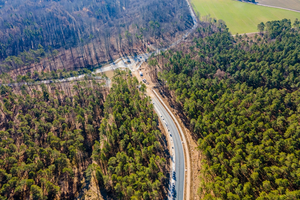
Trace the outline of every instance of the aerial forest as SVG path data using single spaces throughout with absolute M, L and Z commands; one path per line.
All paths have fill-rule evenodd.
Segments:
M 173 1 L 169 0 L 160 1 L 124 0 L 119 1 L 115 0 L 105 0 L 101 1 L 89 0 L 16 0 L 12 1 L 0 1 L 0 73 L 9 72 L 16 75 L 22 74 L 22 75 L 35 70 L 48 72 L 53 70 L 62 69 L 71 70 L 75 69 L 96 67 L 110 60 L 126 55 L 132 55 L 147 51 L 146 42 L 149 41 L 154 43 L 158 46 L 170 42 L 180 33 L 193 25 L 186 1 L 182 0 Z
M 300 173 L 299 169 L 300 149 L 300 93 L 299 89 L 300 85 L 300 48 L 299 20 L 292 22 L 286 19 L 280 21 L 272 21 L 257 27 L 263 31 L 252 37 L 245 35 L 232 36 L 222 21 L 211 20 L 210 24 L 201 25 L 190 43 L 175 50 L 170 50 L 158 58 L 159 62 L 163 67 L 163 72 L 158 74 L 165 93 L 171 97 L 170 104 L 174 106 L 193 136 L 198 142 L 198 148 L 203 156 L 201 168 L 200 186 L 198 191 L 201 199 L 223 199 L 234 200 L 245 199 L 252 200 L 300 199 Z
M 145 85 L 138 87 L 140 83 L 136 79 L 131 77 L 129 72 L 117 71 L 114 79 L 111 91 L 106 87 L 102 80 L 88 79 L 65 83 L 54 83 L 28 86 L 24 85 L 12 88 L 6 85 L 0 86 L 0 199 L 33 199 L 37 200 L 52 199 L 72 199 L 84 197 L 86 189 L 90 187 L 92 177 L 96 177 L 97 187 L 105 191 L 110 198 L 134 199 L 150 199 L 159 198 L 164 195 L 163 187 L 166 181 L 165 177 L 168 161 L 164 150 L 167 144 L 162 140 L 162 134 L 158 126 L 158 118 L 154 112 L 153 107 L 148 97 L 144 95 Z
M 136 200 L 143 199 L 164 199 L 166 195 L 165 185 L 169 182 L 165 174 L 169 171 L 168 158 L 168 149 L 165 136 L 161 132 L 158 127 L 158 117 L 154 111 L 154 107 L 149 97 L 145 95 L 146 86 L 142 84 L 139 90 L 140 84 L 136 78 L 130 78 L 130 73 L 119 71 L 123 77 L 119 76 L 115 77 L 114 82 L 104 104 L 104 117 L 99 129 L 99 134 L 100 140 L 95 142 L 94 149 L 92 157 L 94 162 L 103 169 L 103 177 L 100 178 L 100 183 L 103 182 L 104 186 L 107 191 L 112 191 L 116 199 L 132 199 Z M 128 78 L 123 78 L 127 75 Z

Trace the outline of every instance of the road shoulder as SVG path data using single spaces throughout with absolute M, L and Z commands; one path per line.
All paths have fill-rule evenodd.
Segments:
M 184 190 L 185 192 L 184 199 L 189 200 L 191 199 L 190 191 L 191 189 L 191 177 L 190 152 L 188 142 L 185 136 L 185 130 L 186 129 L 182 128 L 177 119 L 174 115 L 170 109 L 165 103 L 162 99 L 160 95 L 154 90 L 153 91 L 155 95 L 165 108 L 170 115 L 176 126 L 180 134 L 181 139 L 183 142 L 184 151 L 185 161 L 185 167 L 186 165 L 185 172 L 185 186 Z
M 198 149 L 197 141 L 194 140 L 189 130 L 187 129 L 178 115 L 176 110 L 172 108 L 171 107 L 168 101 L 168 99 L 163 97 L 157 89 L 156 88 L 156 92 L 164 103 L 172 113 L 183 131 L 185 138 L 186 138 L 190 160 L 190 174 L 189 179 L 190 183 L 189 186 L 189 190 L 190 196 L 189 194 L 189 199 L 197 200 L 201 200 L 197 193 L 200 183 L 200 178 L 199 180 L 200 175 L 201 165 L 201 161 L 202 157 L 201 153 Z M 187 185 L 189 184 L 185 184 L 186 186 L 185 191 L 187 191 Z M 185 161 L 185 166 L 187 166 L 187 164 Z

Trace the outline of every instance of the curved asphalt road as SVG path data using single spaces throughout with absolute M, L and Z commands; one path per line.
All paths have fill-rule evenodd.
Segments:
M 184 153 L 183 147 L 179 132 L 178 131 L 172 119 L 169 114 L 157 98 L 153 98 L 152 101 L 155 108 L 156 109 L 160 119 L 166 126 L 169 131 L 168 133 L 171 138 L 171 153 L 170 151 L 171 157 L 171 166 L 172 170 L 170 174 L 172 178 L 170 186 L 171 187 L 169 191 L 169 199 L 183 200 L 184 198 L 184 183 L 185 185 L 184 177 L 185 173 L 184 172 L 185 168 Z M 173 185 L 175 185 L 175 189 L 173 190 L 172 191 Z M 173 176 L 173 172 L 175 172 L 175 177 Z M 174 149 L 175 151 L 175 157 L 173 156 L 174 154 Z

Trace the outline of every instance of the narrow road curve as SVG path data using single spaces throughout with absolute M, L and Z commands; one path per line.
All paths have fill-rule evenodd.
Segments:
M 152 101 L 155 108 L 158 112 L 160 120 L 166 125 L 170 139 L 171 143 L 170 148 L 171 148 L 170 152 L 171 156 L 171 174 L 170 172 L 171 179 L 169 187 L 168 199 L 184 200 L 184 186 L 185 178 L 184 174 L 185 166 L 184 152 L 181 140 L 180 135 L 176 127 L 176 126 L 171 117 L 164 107 L 157 98 L 153 98 Z
M 175 176 L 176 178 L 171 181 L 171 187 L 173 187 L 173 182 L 175 182 L 175 191 L 170 190 L 172 197 L 174 191 L 175 198 L 181 200 L 185 199 L 190 200 L 191 177 L 191 169 L 190 156 L 189 151 L 188 144 L 183 131 L 175 116 L 173 114 L 165 104 L 158 94 L 157 94 L 155 90 L 152 90 L 156 97 L 157 98 L 152 98 L 152 100 L 157 108 L 158 108 L 161 114 L 160 118 L 163 118 L 168 125 L 170 132 L 171 139 L 173 142 L 173 146 L 175 149 L 175 154 L 174 161 L 175 167 L 171 170 L 175 172 Z M 185 166 L 185 157 L 186 161 L 187 166 Z M 184 192 L 186 192 L 185 194 L 184 196 Z M 185 151 L 185 156 L 184 154 Z

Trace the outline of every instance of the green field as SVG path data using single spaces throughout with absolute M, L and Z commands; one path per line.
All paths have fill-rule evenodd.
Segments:
M 229 28 L 232 34 L 240 33 L 244 33 L 257 32 L 257 25 L 261 22 L 266 22 L 272 20 L 279 20 L 284 18 L 291 19 L 292 23 L 296 18 L 300 19 L 300 13 L 295 12 L 281 9 L 259 6 L 247 3 L 244 3 L 232 0 L 191 0 L 192 3 L 196 12 L 199 11 L 201 17 L 208 15 L 214 18 L 224 20 Z

